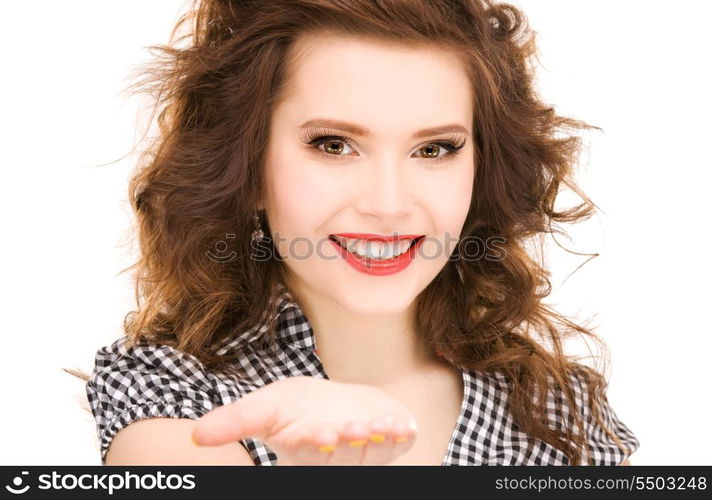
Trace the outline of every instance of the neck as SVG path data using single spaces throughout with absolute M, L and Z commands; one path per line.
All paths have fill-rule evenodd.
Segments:
M 411 377 L 438 362 L 432 350 L 423 344 L 415 333 L 413 318 L 414 310 L 412 306 L 404 311 L 386 315 L 369 315 L 355 314 L 324 296 L 309 290 L 300 289 L 292 292 L 308 320 L 312 329 L 320 360 L 329 378 L 338 382 L 385 386 Z

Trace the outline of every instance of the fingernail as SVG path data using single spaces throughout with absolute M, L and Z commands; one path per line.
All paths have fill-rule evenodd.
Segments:
M 194 434 L 191 434 L 191 441 L 192 441 L 194 445 L 198 446 L 202 446 L 201 444 L 196 441 Z
M 397 442 L 403 442 L 407 440 L 409 438 L 406 436 L 397 436 L 393 439 Z
M 367 441 L 365 440 L 354 440 L 348 442 L 349 446 L 353 447 L 357 447 L 365 445 Z
M 335 450 L 336 448 L 336 446 L 331 444 L 327 445 L 323 445 L 318 448 L 319 451 L 322 452 L 330 452 Z
M 385 441 L 385 436 L 382 434 L 372 434 L 370 437 L 371 441 L 372 441 L 375 443 L 379 443 Z

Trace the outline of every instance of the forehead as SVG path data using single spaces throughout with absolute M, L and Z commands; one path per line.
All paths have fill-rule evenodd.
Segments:
M 411 46 L 371 39 L 334 34 L 308 34 L 296 40 L 289 58 L 289 93 L 285 95 L 283 103 L 295 121 L 317 116 L 350 120 L 365 124 L 377 131 L 386 132 L 389 127 L 400 129 L 404 127 L 430 126 L 458 120 L 467 126 L 472 119 L 473 98 L 471 85 L 461 58 L 451 50 L 435 45 Z

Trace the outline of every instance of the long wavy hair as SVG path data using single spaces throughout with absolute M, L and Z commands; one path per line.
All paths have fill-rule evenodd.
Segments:
M 574 413 L 575 426 L 553 426 L 547 419 L 547 393 L 558 387 L 572 408 L 576 408 L 571 376 L 584 376 L 594 418 L 625 449 L 601 418 L 599 409 L 607 388 L 608 353 L 604 342 L 590 329 L 563 316 L 541 302 L 551 292 L 550 273 L 542 266 L 544 235 L 565 234 L 557 225 L 589 219 L 596 207 L 572 179 L 583 141 L 577 131 L 600 128 L 558 114 L 540 99 L 533 86 L 536 33 L 529 28 L 525 16 L 514 6 L 487 0 L 195 0 L 175 26 L 168 44 L 149 47 L 156 57 L 138 73 L 142 78 L 127 89 L 149 95 L 154 103 L 151 123 L 158 112 L 158 133 L 142 153 L 129 186 L 129 200 L 135 212 L 140 258 L 126 270 L 135 269 L 137 309 L 125 316 L 124 327 L 129 345 L 140 339 L 170 345 L 197 357 L 209 370 L 230 370 L 238 353 L 217 354 L 218 346 L 261 323 L 285 272 L 281 259 L 257 260 L 250 258 L 253 217 L 263 185 L 263 166 L 271 113 L 290 85 L 290 49 L 299 35 L 322 32 L 357 36 L 415 47 L 436 46 L 456 51 L 463 60 L 474 91 L 474 142 L 477 164 L 470 210 L 453 257 L 416 300 L 416 334 L 456 365 L 483 372 L 501 372 L 509 383 L 508 408 L 517 427 L 531 439 L 539 438 L 562 451 L 574 466 L 582 462 L 582 450 L 588 448 L 581 415 Z M 592 369 L 564 351 L 564 339 L 587 336 L 601 347 L 603 368 Z M 463 259 L 463 241 L 498 238 L 504 259 Z M 233 235 L 234 258 L 224 264 L 205 256 L 227 234 Z M 560 212 L 553 207 L 563 183 L 584 201 Z M 541 244 L 539 260 L 526 251 L 530 240 Z M 275 321 L 269 319 L 267 341 L 276 339 Z M 261 215 L 264 233 L 270 235 L 269 222 Z

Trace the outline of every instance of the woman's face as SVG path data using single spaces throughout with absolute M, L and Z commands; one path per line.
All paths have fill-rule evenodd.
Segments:
M 446 264 L 456 245 L 470 205 L 474 172 L 474 154 L 472 134 L 473 98 L 464 67 L 456 55 L 438 48 L 412 48 L 332 35 L 310 35 L 300 39 L 294 48 L 292 91 L 273 112 L 265 169 L 266 186 L 262 206 L 266 212 L 276 247 L 288 270 L 288 282 L 297 293 L 317 294 L 356 314 L 380 315 L 405 311 Z M 379 264 L 343 251 L 329 236 L 358 233 L 385 236 L 422 235 L 426 237 L 399 263 L 376 270 Z M 380 245 L 369 242 L 372 251 L 380 252 Z M 349 248 L 358 238 L 341 242 Z M 448 130 L 421 132 L 449 125 Z M 307 144 L 321 136 L 328 139 Z

